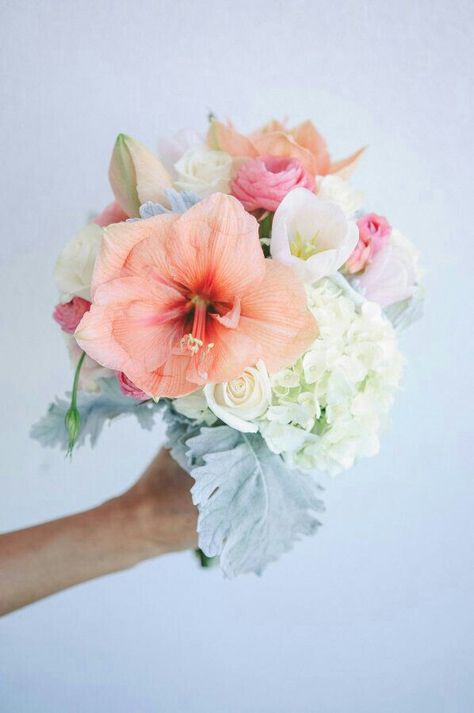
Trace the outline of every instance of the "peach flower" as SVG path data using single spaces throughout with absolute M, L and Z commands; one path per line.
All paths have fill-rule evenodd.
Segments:
M 53 318 L 59 325 L 64 332 L 72 334 L 75 331 L 83 316 L 89 309 L 91 304 L 89 301 L 78 296 L 74 296 L 71 300 L 65 303 L 59 303 L 55 308 L 53 314 Z
M 357 221 L 359 233 L 359 240 L 352 254 L 346 264 L 346 269 L 351 275 L 362 271 L 372 261 L 374 257 L 386 243 L 391 233 L 391 226 L 385 218 L 374 213 L 370 213 L 365 215 Z
M 231 184 L 231 193 L 238 198 L 248 211 L 253 211 L 259 209 L 274 212 L 283 199 L 293 188 L 302 187 L 315 191 L 315 178 L 305 170 L 298 159 L 273 156 L 263 156 L 243 162 Z
M 287 129 L 283 123 L 277 121 L 273 121 L 247 137 L 237 132 L 230 122 L 226 124 L 213 119 L 210 126 L 207 139 L 210 147 L 224 151 L 235 157 L 255 158 L 259 156 L 275 156 L 298 159 L 302 165 L 312 176 L 336 173 L 346 178 L 351 174 L 357 160 L 363 152 L 363 147 L 350 156 L 334 163 L 331 161 L 326 142 L 310 121 L 306 121 L 292 129 Z
M 229 381 L 237 377 L 247 368 L 263 358 L 269 371 L 273 372 L 291 363 L 302 354 L 317 335 L 317 325 L 307 307 L 304 287 L 290 268 L 264 258 L 259 242 L 257 222 L 235 198 L 216 192 L 184 213 L 160 215 L 143 221 L 116 224 L 104 229 L 102 248 L 97 261 L 92 285 L 93 305 L 76 330 L 76 339 L 83 350 L 91 357 L 105 366 L 124 373 L 137 387 L 155 399 L 162 396 L 175 397 L 190 393 L 206 383 Z

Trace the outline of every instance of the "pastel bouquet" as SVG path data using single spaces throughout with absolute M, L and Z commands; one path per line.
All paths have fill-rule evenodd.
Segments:
M 192 496 L 198 511 L 199 547 L 207 557 L 217 557 L 226 576 L 261 571 L 303 535 L 315 533 L 322 504 L 316 472 L 336 473 L 349 468 L 360 458 L 377 454 L 380 434 L 400 381 L 403 360 L 397 346 L 397 331 L 418 317 L 422 298 L 417 252 L 411 243 L 382 216 L 362 209 L 362 196 L 347 182 L 363 150 L 333 163 L 324 140 L 309 120 L 292 129 L 276 120 L 247 136 L 210 116 L 206 138 L 188 130 L 161 144 L 160 158 L 135 139 L 119 134 L 112 154 L 109 175 L 115 200 L 65 246 L 54 268 L 60 299 L 52 315 L 62 330 L 75 370 L 71 394 L 51 404 L 47 414 L 33 428 L 32 435 L 44 444 L 69 450 L 89 439 L 93 446 L 105 422 L 133 413 L 144 428 L 151 429 L 157 412 L 167 420 L 170 453 L 193 478 Z

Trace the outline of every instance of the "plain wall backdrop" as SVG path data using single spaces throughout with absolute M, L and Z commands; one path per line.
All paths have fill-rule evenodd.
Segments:
M 264 574 L 225 581 L 217 571 L 200 571 L 190 553 L 170 556 L 62 593 L 0 621 L 0 712 L 11 713 L 470 713 L 474 710 L 473 611 L 473 382 L 472 87 L 474 6 L 467 0 L 325 1 L 132 0 L 2 0 L 0 7 L 1 215 L 0 530 L 7 531 L 92 506 L 131 484 L 162 442 L 163 429 L 142 433 L 133 421 L 123 420 L 107 429 L 95 450 L 81 449 L 69 464 L 59 452 L 43 450 L 27 436 L 30 424 L 42 415 L 53 395 L 69 388 L 72 375 L 58 328 L 49 317 L 57 296 L 51 273 L 58 250 L 111 196 L 107 181 L 108 160 L 116 134 L 123 130 L 155 148 L 158 139 L 186 126 L 204 131 L 209 110 L 247 131 L 273 117 L 312 118 L 325 136 L 336 159 L 367 143 L 369 147 L 352 182 L 365 193 L 365 207 L 385 215 L 416 243 L 423 253 L 427 292 L 425 318 L 401 337 L 407 363 L 403 384 L 378 456 L 333 479 L 324 478 L 326 509 L 320 534 L 303 542 Z

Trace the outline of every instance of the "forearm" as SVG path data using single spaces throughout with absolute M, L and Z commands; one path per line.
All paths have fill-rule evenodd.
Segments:
M 136 483 L 124 494 L 88 511 L 33 527 L 0 536 L 0 616 L 58 591 L 100 576 L 128 568 L 143 560 L 169 552 L 190 548 L 196 545 L 196 512 L 189 492 L 192 480 L 171 457 L 168 451 L 163 448 Z
M 78 583 L 109 573 L 128 568 L 144 558 L 144 551 L 134 536 L 134 525 L 131 521 L 135 516 L 121 498 L 116 498 L 91 510 L 33 527 L 0 536 L 0 615 L 8 612 Z

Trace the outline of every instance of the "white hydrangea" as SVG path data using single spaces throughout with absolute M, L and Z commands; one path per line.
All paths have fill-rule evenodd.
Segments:
M 394 393 L 399 383 L 403 359 L 398 351 L 394 329 L 375 303 L 365 302 L 359 307 L 331 279 L 324 279 L 308 289 L 308 303 L 319 324 L 320 333 L 310 349 L 292 366 L 281 371 L 272 377 L 272 403 L 261 426 L 261 432 L 270 448 L 292 464 L 300 468 L 324 470 L 333 474 L 351 467 L 357 458 L 377 454 L 379 447 L 378 433 L 392 404 Z

